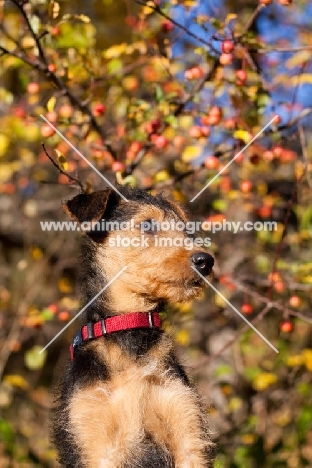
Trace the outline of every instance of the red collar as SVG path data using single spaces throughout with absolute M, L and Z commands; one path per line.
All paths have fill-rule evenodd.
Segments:
M 79 330 L 70 346 L 70 352 L 71 360 L 74 360 L 74 352 L 76 348 L 86 341 L 93 339 L 98 338 L 107 334 L 119 331 L 140 328 L 160 328 L 161 320 L 158 312 L 149 312 L 145 313 L 141 312 L 134 312 L 128 314 L 112 316 L 95 323 L 88 323 Z

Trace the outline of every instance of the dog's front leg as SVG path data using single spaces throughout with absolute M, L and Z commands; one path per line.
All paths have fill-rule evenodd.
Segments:
M 211 466 L 209 453 L 212 445 L 206 423 L 206 417 L 203 413 L 200 405 L 198 397 L 192 388 L 177 380 L 168 380 L 164 386 L 152 386 L 149 396 L 149 411 L 155 414 L 150 416 L 151 426 L 148 430 L 152 433 L 155 439 L 161 444 L 167 446 L 173 456 L 176 468 L 207 468 Z M 147 425 L 149 424 L 147 417 Z

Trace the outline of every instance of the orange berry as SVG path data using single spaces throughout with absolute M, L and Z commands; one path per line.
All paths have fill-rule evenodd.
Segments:
M 67 321 L 69 319 L 69 315 L 68 311 L 62 311 L 58 313 L 58 319 L 61 321 Z
M 289 320 L 285 320 L 280 323 L 280 330 L 285 333 L 290 333 L 293 329 L 293 323 Z

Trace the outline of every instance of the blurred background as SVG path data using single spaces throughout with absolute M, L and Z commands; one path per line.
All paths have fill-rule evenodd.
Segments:
M 55 452 L 48 439 L 48 415 L 53 399 L 52 389 L 68 359 L 68 346 L 78 325 L 73 324 L 40 355 L 40 351 L 80 310 L 80 290 L 78 282 L 80 234 L 64 230 L 42 230 L 41 222 L 67 221 L 61 203 L 83 190 L 89 192 L 105 188 L 105 182 L 41 116 L 50 122 L 112 183 L 128 184 L 161 193 L 184 206 L 194 221 L 276 222 L 276 229 L 251 231 L 203 233 L 211 239 L 210 249 L 216 260 L 214 285 L 279 351 L 278 355 L 242 321 L 227 303 L 210 288 L 196 302 L 175 305 L 164 319 L 164 327 L 175 339 L 187 370 L 199 389 L 209 412 L 217 446 L 215 468 L 312 467 L 312 291 L 312 138 L 312 6 L 311 2 L 283 0 L 239 1 L 173 0 L 169 1 L 101 0 L 88 1 L 0 0 L 0 423 L 0 467 L 56 467 Z M 221 174 L 191 204 L 190 200 L 222 170 Z M 256 140 L 252 139 L 276 116 Z M 235 162 L 225 167 L 237 155 Z

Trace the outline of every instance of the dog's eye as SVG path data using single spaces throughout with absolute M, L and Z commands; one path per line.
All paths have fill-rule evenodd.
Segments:
M 157 231 L 157 225 L 154 220 L 150 219 L 148 219 L 146 220 L 141 222 L 139 226 L 142 233 L 156 233 Z

